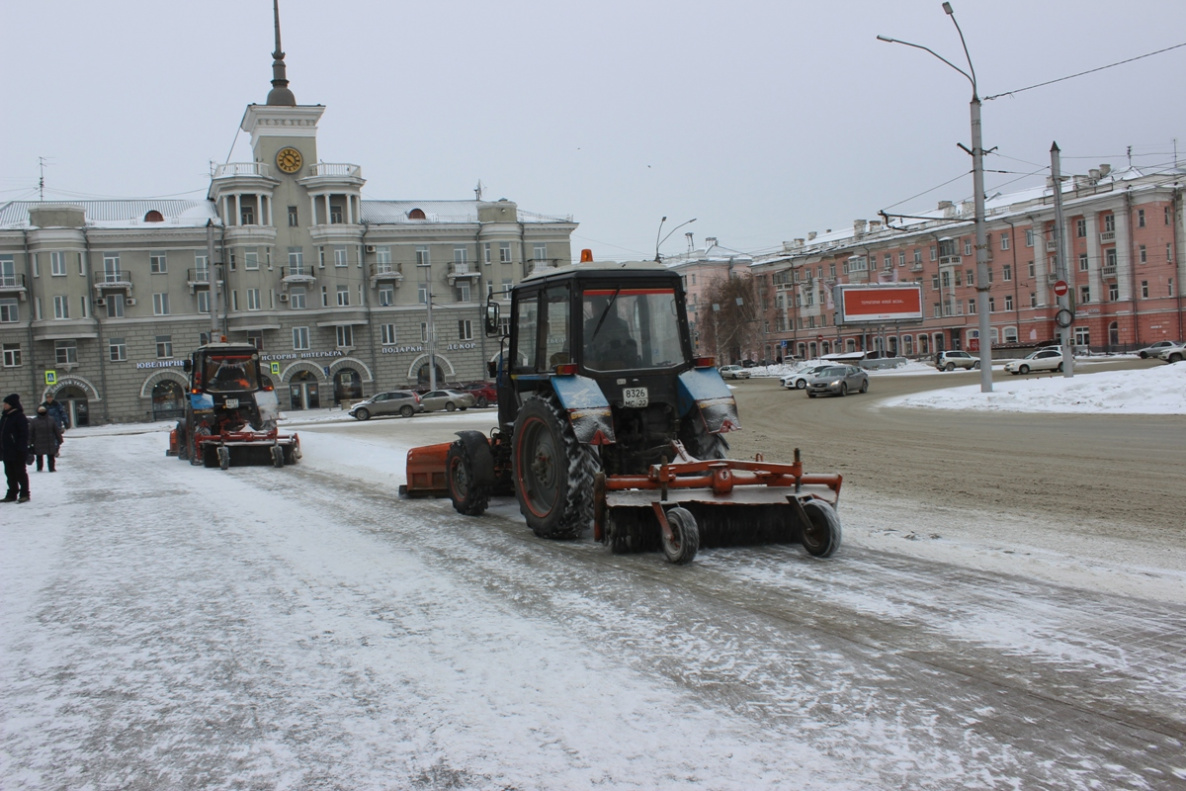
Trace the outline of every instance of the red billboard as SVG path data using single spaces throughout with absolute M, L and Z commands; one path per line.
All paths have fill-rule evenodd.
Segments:
M 918 322 L 923 320 L 922 287 L 914 283 L 886 285 L 843 285 L 837 287 L 838 323 L 843 325 L 852 324 L 880 324 Z

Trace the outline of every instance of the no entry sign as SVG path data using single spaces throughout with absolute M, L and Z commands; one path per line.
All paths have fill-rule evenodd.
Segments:
M 1056 295 L 1061 297 L 1067 294 L 1068 290 L 1068 285 L 1065 281 L 1059 280 L 1053 286 L 1053 290 Z

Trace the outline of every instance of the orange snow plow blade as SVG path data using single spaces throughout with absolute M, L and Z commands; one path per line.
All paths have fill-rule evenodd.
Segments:
M 441 497 L 448 496 L 447 475 L 447 455 L 452 442 L 412 448 L 407 454 L 406 473 L 407 482 L 399 488 L 399 496 L 414 497 Z

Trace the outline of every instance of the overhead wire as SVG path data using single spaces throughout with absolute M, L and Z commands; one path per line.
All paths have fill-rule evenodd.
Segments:
M 1068 80 L 1153 56 L 1180 48 L 1186 47 L 1186 42 L 1175 45 L 1099 67 L 1063 77 L 1043 82 L 1023 88 L 984 97 L 983 101 L 988 101 L 1005 96 L 1012 96 L 1022 92 Z

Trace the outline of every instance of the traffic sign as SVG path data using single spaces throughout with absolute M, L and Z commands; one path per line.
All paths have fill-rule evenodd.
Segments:
M 1063 296 L 1067 294 L 1068 290 L 1068 285 L 1065 281 L 1059 280 L 1053 286 L 1053 290 L 1056 296 Z

